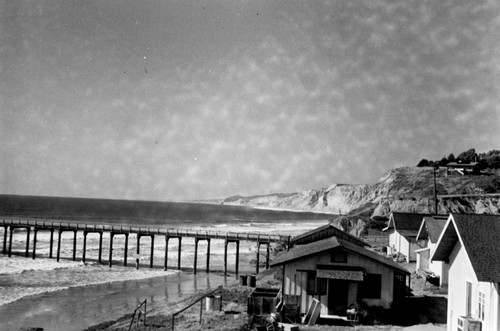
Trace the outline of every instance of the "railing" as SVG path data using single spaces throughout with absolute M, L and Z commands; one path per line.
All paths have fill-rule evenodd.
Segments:
M 123 225 L 95 224 L 85 224 L 70 222 L 57 222 L 42 220 L 0 219 L 0 226 L 25 227 L 35 227 L 38 229 L 53 229 L 65 231 L 76 231 L 80 230 L 90 232 L 111 232 L 115 234 L 122 234 L 135 233 L 143 235 L 164 235 L 170 237 L 190 237 L 201 238 L 241 240 L 264 242 L 278 242 L 286 239 L 286 236 L 260 234 L 261 233 L 218 232 L 220 231 L 194 230 L 154 227 L 139 227 Z
M 146 324 L 146 319 L 147 303 L 147 299 L 146 299 L 138 305 L 134 311 L 128 330 L 129 331 L 131 330 L 134 320 L 136 319 L 136 327 L 138 327 L 140 320 L 141 315 L 144 315 L 143 322 L 144 327 Z M 144 310 L 142 310 L 142 306 L 144 306 Z M 136 318 L 137 315 L 137 320 Z
M 171 326 L 171 330 L 174 331 L 175 329 L 175 317 L 193 306 L 205 298 L 212 295 L 216 292 L 220 290 L 221 290 L 222 286 L 219 286 L 214 290 L 207 292 L 200 297 L 196 300 L 180 310 L 172 314 Z M 202 324 L 203 303 L 201 301 L 200 308 L 200 322 L 198 323 Z

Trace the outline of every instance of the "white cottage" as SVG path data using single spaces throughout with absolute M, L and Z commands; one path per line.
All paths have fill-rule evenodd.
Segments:
M 352 242 L 336 237 L 330 237 L 303 245 L 299 245 L 287 251 L 279 253 L 271 263 L 271 267 L 282 266 L 283 278 L 282 290 L 284 302 L 299 302 L 300 312 L 305 314 L 314 299 L 319 300 L 321 307 L 320 316 L 345 316 L 348 308 L 353 304 L 364 304 L 368 306 L 381 306 L 385 308 L 390 308 L 392 302 L 405 297 L 409 287 L 409 272 L 388 258 Z
M 440 281 L 437 285 L 442 286 L 447 284 L 448 276 L 448 264 L 442 261 L 431 261 L 430 256 L 434 251 L 440 235 L 446 223 L 448 216 L 431 216 L 427 217 L 424 217 L 415 241 L 424 243 L 424 248 L 415 250 L 416 256 L 416 266 L 417 272 L 427 275 L 431 275 Z
M 499 289 L 500 277 L 500 215 L 461 215 L 453 214 L 450 215 L 438 240 L 436 248 L 431 257 L 431 261 L 440 261 L 449 263 L 447 330 L 471 330 L 496 331 L 500 330 L 500 293 Z
M 416 260 L 416 255 L 415 250 L 421 248 L 416 239 L 419 229 L 424 217 L 431 216 L 427 214 L 411 213 L 397 212 L 393 212 L 390 216 L 388 225 L 383 231 L 389 233 L 389 246 L 387 250 L 389 255 L 398 254 L 404 255 L 407 262 L 411 262 Z

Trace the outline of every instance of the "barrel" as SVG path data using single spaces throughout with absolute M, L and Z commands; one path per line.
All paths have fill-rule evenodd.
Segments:
M 247 277 L 246 275 L 243 275 L 239 276 L 239 281 L 240 285 L 245 286 L 247 285 Z
M 252 288 L 256 287 L 256 279 L 255 275 L 248 275 L 247 278 L 247 282 L 249 287 L 254 287 Z
M 206 299 L 206 311 L 218 310 L 220 311 L 222 307 L 222 299 L 220 295 L 216 295 L 214 296 L 207 296 Z

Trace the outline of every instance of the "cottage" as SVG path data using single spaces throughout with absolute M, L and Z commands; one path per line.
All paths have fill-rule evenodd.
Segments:
M 500 291 L 499 287 L 500 279 L 500 246 L 498 242 L 498 237 L 500 233 L 500 215 L 461 215 L 451 214 L 448 219 L 438 240 L 437 245 L 431 257 L 431 261 L 440 261 L 449 263 L 447 330 L 473 330 L 469 326 L 477 327 L 477 330 L 488 331 L 495 331 L 500 330 Z
M 300 312 L 304 314 L 312 303 L 318 300 L 320 305 L 320 313 L 322 317 L 329 316 L 346 316 L 348 308 L 353 304 L 364 304 L 368 306 L 381 306 L 388 309 L 393 302 L 404 297 L 409 286 L 409 272 L 387 257 L 382 256 L 355 243 L 334 236 L 295 247 L 287 251 L 279 253 L 271 263 L 271 267 L 282 266 L 283 278 L 282 290 L 284 301 L 297 302 L 300 307 Z
M 448 274 L 448 264 L 442 261 L 431 261 L 430 257 L 436 246 L 437 242 L 447 220 L 447 216 L 431 216 L 427 217 L 424 217 L 415 241 L 420 242 L 424 242 L 424 248 L 415 250 L 416 256 L 416 268 L 419 273 L 425 276 L 435 278 L 438 282 L 436 285 L 442 286 L 447 284 Z
M 407 262 L 416 261 L 416 255 L 415 250 L 421 248 L 416 239 L 419 230 L 424 217 L 431 216 L 428 214 L 393 212 L 390 217 L 388 225 L 383 231 L 389 233 L 389 246 L 386 252 L 390 255 L 397 254 L 402 254 Z

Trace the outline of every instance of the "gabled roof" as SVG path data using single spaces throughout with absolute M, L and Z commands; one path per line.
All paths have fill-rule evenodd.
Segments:
M 325 239 L 317 241 L 304 245 L 297 246 L 287 251 L 280 252 L 272 261 L 270 265 L 272 267 L 285 264 L 311 256 L 335 249 L 342 248 L 349 251 L 371 259 L 381 263 L 400 272 L 409 274 L 409 272 L 391 259 L 369 250 L 360 246 L 336 237 L 330 237 Z
M 416 240 L 420 240 L 429 239 L 431 243 L 436 243 L 447 221 L 448 216 L 443 216 L 433 215 L 435 216 L 424 217 L 417 235 Z
M 463 215 L 451 214 L 440 236 L 435 250 L 432 255 L 431 259 L 435 261 L 448 261 L 451 253 L 457 242 L 460 241 L 469 259 L 478 281 L 491 282 L 500 282 L 500 246 L 498 242 L 498 237 L 500 233 L 500 215 Z
M 294 237 L 291 240 L 292 243 L 299 245 L 307 244 L 316 241 L 328 238 L 334 236 L 345 240 L 353 243 L 362 247 L 366 246 L 370 247 L 370 245 L 362 240 L 337 228 L 330 223 L 329 223 Z
M 426 217 L 431 216 L 430 214 L 412 213 L 397 212 L 393 212 L 390 217 L 388 226 L 386 229 L 394 228 L 398 232 L 403 230 L 415 232 L 415 236 L 417 234 L 420 228 L 423 218 Z

